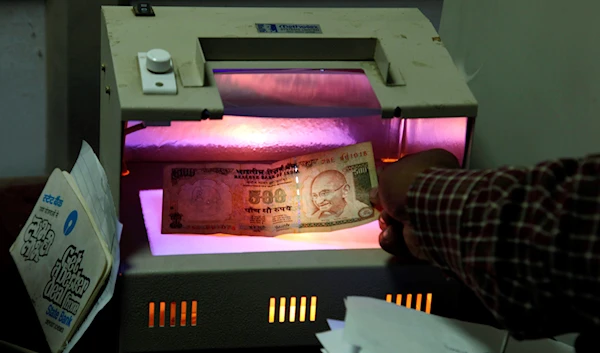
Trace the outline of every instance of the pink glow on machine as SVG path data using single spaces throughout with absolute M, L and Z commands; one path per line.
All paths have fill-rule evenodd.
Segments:
M 368 141 L 372 141 L 375 157 L 382 162 L 394 161 L 405 155 L 433 148 L 444 148 L 453 153 L 462 164 L 465 154 L 468 119 L 463 117 L 407 119 L 381 119 L 379 104 L 366 75 L 361 72 L 311 70 L 307 72 L 295 70 L 275 73 L 253 72 L 216 72 L 215 77 L 225 109 L 223 120 L 189 121 L 171 121 L 170 126 L 149 126 L 126 136 L 124 154 L 125 163 L 146 162 L 198 162 L 219 161 L 243 162 L 272 161 Z M 246 237 L 218 235 L 172 235 L 160 234 L 160 221 L 162 194 L 160 190 L 142 190 L 140 196 L 145 224 L 153 255 L 162 255 L 342 249 L 377 248 L 379 230 L 377 222 L 337 232 L 285 235 L 274 238 Z M 128 127 L 141 123 L 131 121 Z

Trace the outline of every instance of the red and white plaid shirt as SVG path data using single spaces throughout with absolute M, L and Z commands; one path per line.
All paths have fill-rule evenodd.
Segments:
M 548 337 L 571 332 L 579 332 L 600 326 L 600 155 L 580 159 L 564 159 L 542 163 L 532 168 L 508 168 L 480 171 L 431 169 L 419 175 L 408 193 L 408 211 L 415 234 L 426 256 L 436 265 L 453 273 L 475 292 L 500 323 L 517 338 L 524 339 Z

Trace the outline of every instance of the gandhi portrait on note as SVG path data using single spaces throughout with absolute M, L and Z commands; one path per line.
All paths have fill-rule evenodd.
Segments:
M 359 201 L 349 197 L 351 188 L 343 174 L 336 170 L 328 170 L 322 172 L 316 176 L 311 185 L 311 195 L 312 201 L 317 210 L 310 216 L 316 220 L 323 221 L 351 218 L 357 218 L 360 210 L 371 207 Z

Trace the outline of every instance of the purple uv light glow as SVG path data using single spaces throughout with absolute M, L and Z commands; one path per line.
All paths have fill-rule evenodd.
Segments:
M 434 147 L 444 148 L 452 152 L 462 161 L 464 155 L 467 118 L 383 119 L 379 116 L 380 106 L 365 74 L 357 72 L 296 72 L 262 73 L 216 73 L 215 77 L 226 111 L 236 110 L 240 115 L 225 115 L 222 120 L 200 121 L 173 121 L 169 127 L 149 127 L 126 136 L 125 159 L 130 162 L 143 161 L 272 161 L 368 141 L 372 141 L 376 159 L 397 159 L 406 154 Z M 245 111 L 281 111 L 283 107 L 286 112 L 295 107 L 317 107 L 344 114 L 333 117 L 291 118 L 240 116 Z M 404 150 L 400 149 L 404 131 L 406 132 Z M 138 122 L 129 122 L 130 127 Z
M 318 250 L 363 249 L 374 249 L 379 248 L 378 237 L 380 230 L 377 221 L 356 227 L 332 232 L 289 234 L 275 237 L 245 236 L 218 234 L 205 235 L 189 234 L 161 234 L 162 206 L 162 190 L 141 190 L 140 197 L 144 221 L 152 254 L 158 256 L 193 254 L 212 254 L 295 251 Z

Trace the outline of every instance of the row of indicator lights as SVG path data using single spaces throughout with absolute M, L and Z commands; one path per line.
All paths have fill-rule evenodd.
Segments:
M 268 323 L 274 323 L 277 321 L 281 323 L 288 321 L 289 322 L 307 322 L 307 312 L 308 314 L 308 320 L 312 322 L 316 321 L 317 297 L 311 295 L 309 303 L 307 297 L 304 296 L 299 298 L 299 305 L 296 297 L 289 298 L 289 307 L 287 306 L 287 297 L 279 297 L 279 304 L 277 307 L 277 298 L 271 296 L 269 303 L 269 310 Z
M 177 326 L 178 320 L 179 322 L 179 326 L 184 327 L 188 325 L 187 319 L 188 315 L 188 302 L 183 300 L 180 304 L 180 311 L 179 320 L 177 319 L 177 302 L 170 302 L 169 307 L 169 326 L 173 327 Z M 165 327 L 166 323 L 166 302 L 158 302 L 158 327 Z M 197 301 L 191 301 L 189 317 L 190 318 L 189 326 L 197 326 Z M 151 328 L 155 327 L 156 323 L 156 306 L 154 302 L 149 302 L 149 318 L 148 327 Z
M 288 321 L 289 322 L 306 322 L 308 317 L 308 321 L 312 322 L 316 321 L 317 297 L 311 295 L 309 303 L 307 297 L 304 296 L 299 298 L 299 304 L 296 297 L 289 298 L 289 307 L 286 297 L 279 297 L 279 305 L 277 305 L 277 298 L 271 297 L 269 303 L 269 310 L 268 323 L 274 323 L 277 321 L 281 323 Z M 177 319 L 177 302 L 170 302 L 169 307 L 169 326 L 173 327 L 177 326 L 177 321 L 181 327 L 187 326 L 187 318 L 188 310 L 187 301 L 180 302 L 180 311 L 179 320 Z M 402 305 L 403 298 L 405 299 L 404 306 L 411 309 L 413 305 L 413 294 L 407 294 L 404 298 L 402 294 L 397 294 L 394 302 L 394 295 L 386 294 L 386 302 Z M 158 327 L 166 327 L 166 302 L 158 302 Z M 148 327 L 152 328 L 156 326 L 156 304 L 153 302 L 149 302 L 149 318 Z M 197 301 L 191 301 L 190 316 L 189 326 L 197 326 Z M 423 294 L 416 294 L 414 310 L 422 311 Z M 432 299 L 432 293 L 426 293 L 425 310 L 426 313 L 431 313 Z
M 386 294 L 386 302 L 393 303 L 398 305 L 402 305 L 403 295 L 401 294 L 396 294 L 394 302 L 394 296 L 391 294 Z M 432 299 L 432 293 L 426 293 L 425 309 L 425 313 L 430 314 L 431 313 Z M 423 294 L 416 294 L 416 297 L 414 309 L 418 311 L 422 311 Z M 405 301 L 404 306 L 407 308 L 412 308 L 413 302 L 413 295 L 408 293 L 405 297 Z

